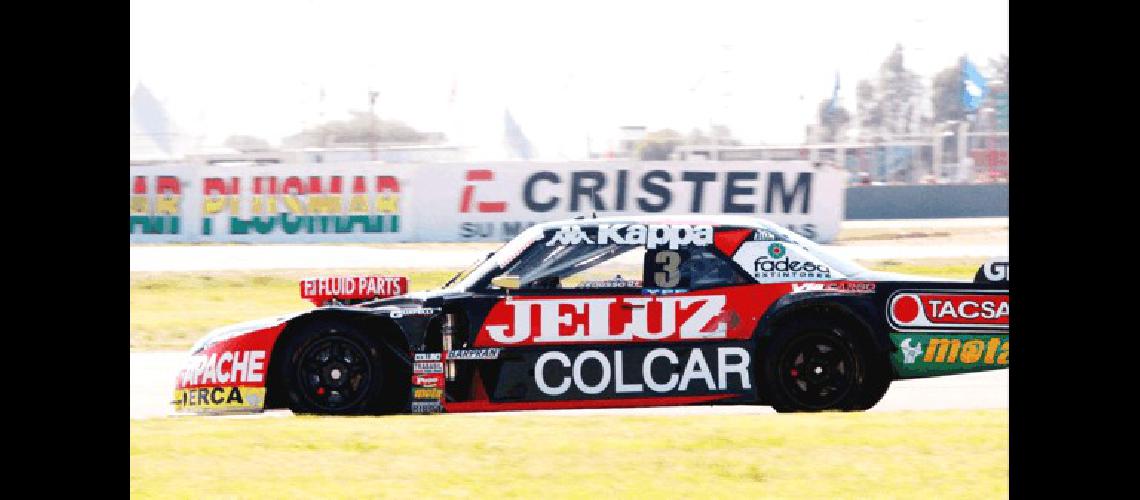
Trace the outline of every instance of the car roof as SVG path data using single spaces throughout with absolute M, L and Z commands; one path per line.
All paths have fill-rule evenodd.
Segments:
M 766 229 L 772 227 L 773 223 L 762 218 L 734 215 L 677 214 L 673 215 L 658 215 L 622 216 L 566 219 L 537 224 L 542 230 L 569 225 L 576 225 L 583 228 L 592 227 L 601 224 L 671 224 L 710 225 L 714 227 L 741 227 Z

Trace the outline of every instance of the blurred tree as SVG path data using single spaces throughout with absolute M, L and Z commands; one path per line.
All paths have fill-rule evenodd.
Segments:
M 993 72 L 994 77 L 1001 80 L 1008 86 L 1009 80 L 1009 56 L 1006 54 L 1002 54 L 996 59 L 990 59 L 990 66 Z
M 959 59 L 958 63 L 937 73 L 933 82 L 933 98 L 934 119 L 936 123 L 952 120 L 962 121 L 966 119 L 966 111 L 962 101 L 963 88 L 962 65 L 965 57 Z
M 402 122 L 394 120 L 382 120 L 371 116 L 369 112 L 349 111 L 351 117 L 347 120 L 332 121 L 306 129 L 299 133 L 284 139 L 283 144 L 293 147 L 323 147 L 339 144 L 388 143 L 443 143 L 446 139 L 445 134 L 433 132 L 421 132 Z
M 224 146 L 240 151 L 244 153 L 268 151 L 272 149 L 268 141 L 254 136 L 244 135 L 235 135 L 227 138 L 224 142 Z
M 821 133 L 819 140 L 826 143 L 842 142 L 842 132 L 851 119 L 850 113 L 844 107 L 837 105 L 833 108 L 831 106 L 831 99 L 829 98 L 821 101 L 818 107 L 817 115 Z
M 721 125 L 711 125 L 708 134 L 699 127 L 694 127 L 684 138 L 683 143 L 687 145 L 739 145 L 743 143 L 734 137 L 731 131 L 727 126 Z
M 648 133 L 644 139 L 638 143 L 635 150 L 635 154 L 642 160 L 649 161 L 658 161 L 669 160 L 674 149 L 679 145 L 683 143 L 683 138 L 681 134 L 671 129 L 664 129 Z
M 710 125 L 710 134 L 713 141 L 718 145 L 740 145 L 741 141 L 733 137 L 731 130 L 727 126 L 721 125 Z
M 878 99 L 883 119 L 883 130 L 892 135 L 902 135 L 917 132 L 919 127 L 919 120 L 916 120 L 916 112 L 920 107 L 920 101 L 923 89 L 921 77 L 916 73 L 905 66 L 903 56 L 904 49 L 901 44 L 897 44 L 885 61 L 881 64 L 877 83 Z
M 856 114 L 857 114 L 858 124 L 863 135 L 879 135 L 883 124 L 883 112 L 877 90 L 872 82 L 866 80 L 862 80 L 858 82 L 856 91 L 857 95 Z

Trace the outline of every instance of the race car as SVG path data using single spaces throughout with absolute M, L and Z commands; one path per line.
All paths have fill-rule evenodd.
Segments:
M 218 329 L 196 343 L 176 382 L 174 405 L 178 411 L 209 413 L 287 408 L 297 413 L 328 414 L 445 413 L 514 410 L 729 404 L 770 405 L 780 412 L 857 411 L 873 407 L 883 396 L 893 380 L 1008 368 L 1009 259 L 997 258 L 982 265 L 973 281 L 949 281 L 871 271 L 775 223 L 748 217 L 645 216 L 564 220 L 532 226 L 436 290 L 410 293 L 403 277 L 353 276 L 302 280 L 301 293 L 319 306 L 304 312 Z

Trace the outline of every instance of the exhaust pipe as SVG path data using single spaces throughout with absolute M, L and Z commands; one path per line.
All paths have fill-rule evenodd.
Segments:
M 445 353 L 450 352 L 453 348 L 453 340 L 455 332 L 455 313 L 447 313 L 444 317 L 443 324 L 441 329 L 442 333 L 442 349 Z M 446 381 L 453 381 L 456 379 L 457 369 L 455 361 L 448 359 L 445 363 L 445 375 Z

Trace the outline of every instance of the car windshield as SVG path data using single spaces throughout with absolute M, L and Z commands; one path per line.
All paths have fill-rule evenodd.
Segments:
M 532 226 L 521 233 L 494 252 L 481 258 L 457 276 L 451 285 L 444 287 L 445 289 L 466 290 L 490 272 L 500 269 L 509 263 L 533 243 L 543 236 L 543 231 L 536 226 Z
M 489 273 L 500 270 L 511 262 L 534 243 L 543 238 L 543 231 L 537 226 L 532 226 L 524 231 L 491 254 L 481 258 L 459 274 L 450 286 L 443 287 L 450 290 L 467 290 Z M 765 228 L 780 235 L 803 249 L 846 277 L 851 278 L 859 277 L 869 272 L 866 268 L 814 242 L 776 224 L 764 223 Z
M 796 233 L 775 224 L 764 224 L 768 229 L 779 234 L 802 248 L 811 255 L 821 260 L 831 268 L 849 278 L 858 277 L 870 271 L 857 263 L 839 255 L 823 246 L 803 237 Z

